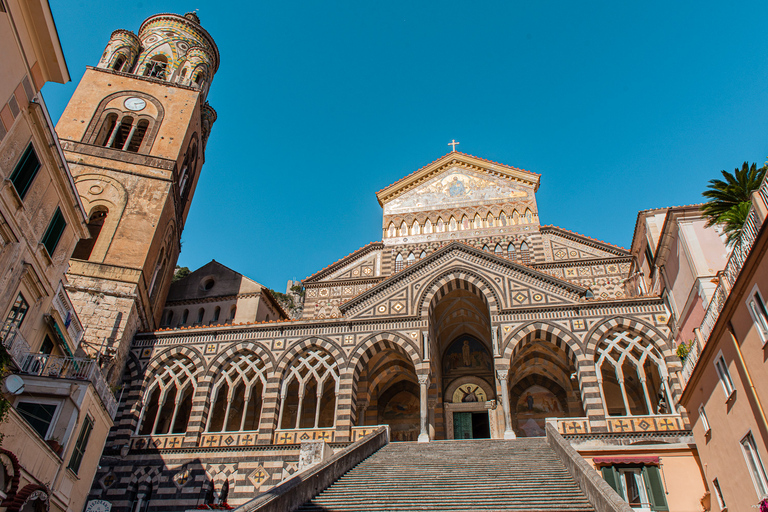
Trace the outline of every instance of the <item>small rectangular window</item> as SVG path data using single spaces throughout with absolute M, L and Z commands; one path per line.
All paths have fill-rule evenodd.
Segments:
M 702 425 L 706 434 L 708 434 L 711 430 L 710 424 L 709 423 L 705 411 L 703 403 L 699 408 L 699 416 L 701 420 Z
M 61 208 L 57 208 L 41 241 L 41 242 L 45 247 L 51 257 L 52 256 L 58 244 L 66 226 L 66 222 L 60 209 Z
M 719 483 L 718 479 L 716 477 L 713 481 L 713 485 L 715 492 L 716 498 L 721 510 L 723 510 L 727 508 Z
M 19 402 L 16 407 L 17 411 L 44 440 L 47 439 L 47 435 L 54 417 L 56 410 L 56 405 L 50 404 L 44 404 L 28 402 Z
M 15 301 L 6 319 L 6 324 L 13 324 L 17 327 L 20 327 L 24 319 L 29 308 L 29 306 L 21 292 L 19 292 Z
M 718 375 L 725 391 L 727 397 L 731 396 L 735 389 L 729 373 L 727 365 L 723 356 L 721 355 L 716 359 L 715 364 Z
M 72 454 L 68 467 L 77 474 L 84 456 L 94 423 L 93 419 L 88 414 L 85 419 Z
M 27 147 L 21 158 L 17 164 L 10 178 L 20 198 L 23 199 L 28 191 L 33 180 L 41 166 L 39 159 L 31 142 Z
M 768 480 L 751 431 L 741 441 L 741 443 L 746 461 L 749 469 L 759 498 L 762 498 L 768 495 Z
M 750 314 L 758 330 L 760 337 L 764 344 L 768 341 L 768 312 L 766 311 L 766 307 L 758 291 L 755 288 L 747 303 Z

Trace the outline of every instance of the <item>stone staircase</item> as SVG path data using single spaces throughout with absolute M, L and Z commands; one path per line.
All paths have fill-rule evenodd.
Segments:
M 524 438 L 510 441 L 494 440 L 441 441 L 426 443 L 405 442 L 388 444 L 350 470 L 324 491 L 298 509 L 302 512 L 339 512 L 356 511 L 373 512 L 396 511 L 459 511 L 594 512 L 594 509 L 555 453 L 549 446 L 545 438 Z

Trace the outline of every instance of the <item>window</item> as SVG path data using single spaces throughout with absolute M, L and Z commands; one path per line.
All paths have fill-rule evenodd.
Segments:
M 411 230 L 411 234 L 416 235 L 420 234 L 421 231 L 420 226 L 420 225 L 417 220 L 414 220 Z
M 310 348 L 295 359 L 283 382 L 281 393 L 281 398 L 278 424 L 283 429 L 306 428 L 320 428 L 331 427 L 335 424 L 336 396 L 339 390 L 339 378 L 338 365 L 331 355 L 321 349 Z
M 407 236 L 408 234 L 408 229 L 406 224 L 404 220 L 401 224 L 399 232 L 399 236 Z
M 72 259 L 88 260 L 97 241 L 107 217 L 108 211 L 105 209 L 98 209 L 91 214 L 87 226 L 90 237 L 81 239 L 77 244 L 73 252 Z
M 52 424 L 54 416 L 56 412 L 57 406 L 53 404 L 45 404 L 29 402 L 18 402 L 16 407 L 17 411 L 41 437 L 42 439 L 46 439 Z
M 703 404 L 701 404 L 698 410 L 702 425 L 704 429 L 705 433 L 705 435 L 711 432 L 711 428 L 707 418 Z
M 395 259 L 395 272 L 399 271 L 403 269 L 403 259 L 402 255 L 398 253 Z
M 494 249 L 494 251 L 495 255 L 501 257 L 503 252 L 502 249 L 501 245 L 497 243 Z
M 188 318 L 189 314 L 189 310 L 187 309 L 185 309 L 182 315 L 181 325 L 186 325 Z
M 713 481 L 713 485 L 715 492 L 716 497 L 721 510 L 723 510 L 727 508 L 719 483 L 718 479 L 716 477 Z
M 144 396 L 141 420 L 137 429 L 137 435 L 143 435 L 177 433 L 182 433 L 186 432 L 192 405 L 192 401 L 196 388 L 198 368 L 191 359 L 180 357 L 169 363 L 156 373 Z
M 28 191 L 33 180 L 41 166 L 40 162 L 31 142 L 27 147 L 21 158 L 17 164 L 10 178 L 20 198 L 23 199 Z
M 728 398 L 734 393 L 735 389 L 724 358 L 721 353 L 717 358 L 715 362 L 716 369 L 722 385 L 724 389 L 725 393 Z
M 425 250 L 422 250 L 421 255 L 420 253 L 419 259 L 425 259 L 427 255 Z
M 528 246 L 526 242 L 522 242 L 521 246 L 520 247 L 521 259 L 522 263 L 527 265 L 530 264 L 530 256 Z
M 415 263 L 416 258 L 413 252 L 411 252 L 408 257 L 407 260 L 406 266 L 409 266 Z
M 66 222 L 58 206 L 41 241 L 50 256 L 52 256 L 60 240 L 66 226 Z
M 234 320 L 237 308 L 236 309 L 236 305 L 233 305 L 230 310 L 230 320 Z
M 750 314 L 754 322 L 758 329 L 759 334 L 764 345 L 768 340 L 768 313 L 766 310 L 765 304 L 757 288 L 755 287 L 747 303 Z
M 85 419 L 73 451 L 68 467 L 77 474 L 81 464 L 94 423 L 93 419 L 87 414 Z
M 20 327 L 29 308 L 28 304 L 21 293 L 19 292 L 15 301 L 6 319 L 6 324 L 9 325 L 13 324 L 17 327 Z
M 613 466 L 605 466 L 601 469 L 604 480 L 634 509 L 645 512 L 669 510 L 661 477 L 659 467 L 654 465 L 633 466 L 627 465 L 617 465 Z
M 428 218 L 425 222 L 424 227 L 424 234 L 431 234 L 432 232 L 432 224 L 430 220 Z
M 113 65 L 112 69 L 116 70 L 117 71 L 121 71 L 123 66 L 125 62 L 125 58 L 122 56 L 118 56 L 120 57 L 117 57 Z
M 154 57 L 146 64 L 144 72 L 144 76 L 153 77 L 155 78 L 166 79 L 167 64 L 167 60 L 163 55 L 158 55 Z
M 267 382 L 264 373 L 264 363 L 254 353 L 243 353 L 223 372 L 213 387 L 214 400 L 208 422 L 208 432 L 233 431 L 258 431 L 262 405 L 262 395 Z
M 221 308 L 217 306 L 214 311 L 213 320 L 212 318 L 212 323 L 218 321 L 220 316 Z
M 197 320 L 197 324 L 202 324 L 204 317 L 204 309 L 202 308 L 200 308 L 198 312 Z
M 507 255 L 508 259 L 513 260 L 515 260 L 515 247 L 513 243 L 510 243 L 507 248 Z
M 502 226 L 507 226 L 507 217 L 505 213 L 503 212 L 501 212 L 499 216 L 499 225 Z
M 742 447 L 747 464 L 749 468 L 758 497 L 762 499 L 768 495 L 768 479 L 753 437 L 750 431 L 741 441 Z

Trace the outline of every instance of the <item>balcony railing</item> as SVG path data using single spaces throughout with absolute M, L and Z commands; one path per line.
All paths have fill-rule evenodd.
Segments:
M 7 352 L 8 352 L 14 364 L 19 368 L 21 368 L 24 358 L 30 351 L 30 347 L 14 322 L 5 322 L 0 330 L 0 339 Z
M 707 343 L 730 292 L 735 283 L 752 248 L 757 237 L 760 225 L 758 215 L 754 205 L 750 208 L 747 219 L 743 227 L 739 243 L 734 246 L 724 269 L 719 275 L 719 281 L 708 307 L 700 327 L 701 341 L 695 340 L 683 364 L 682 379 L 683 388 L 689 380 L 703 348 Z M 764 179 L 758 191 L 758 197 L 768 205 L 768 181 Z
M 95 360 L 91 359 L 52 356 L 47 354 L 38 354 L 26 353 L 23 358 L 19 370 L 24 374 L 55 378 L 71 379 L 89 381 L 94 387 L 110 417 L 114 419 L 117 409 L 117 402 L 103 375 Z

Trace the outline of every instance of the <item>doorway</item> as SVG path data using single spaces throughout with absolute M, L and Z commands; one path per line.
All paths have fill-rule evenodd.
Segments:
M 489 439 L 491 436 L 490 429 L 489 416 L 487 412 L 453 412 L 453 439 Z

